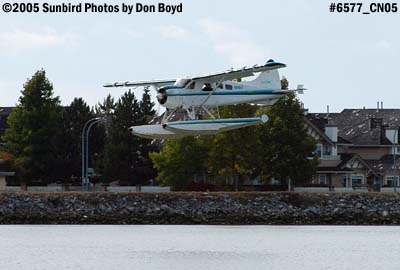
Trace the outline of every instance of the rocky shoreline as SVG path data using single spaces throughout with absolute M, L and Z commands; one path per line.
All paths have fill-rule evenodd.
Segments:
M 164 193 L 75 193 L 71 192 L 61 193 L 9 193 L 0 193 L 0 224 L 188 224 L 243 225 L 261 224 L 270 225 L 400 225 L 400 195 L 394 194 L 370 193 L 349 194 L 325 193 L 209 193 L 183 193 L 178 192 Z

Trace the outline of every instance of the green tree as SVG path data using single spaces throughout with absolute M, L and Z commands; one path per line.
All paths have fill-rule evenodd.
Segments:
M 151 153 L 150 156 L 158 173 L 157 179 L 164 185 L 170 185 L 179 190 L 184 190 L 196 175 L 211 174 L 218 177 L 226 177 L 231 178 L 235 188 L 245 176 L 253 175 L 257 168 L 255 161 L 258 157 L 256 154 L 258 137 L 254 131 L 254 127 L 250 127 L 231 131 L 225 132 L 212 136 L 192 137 L 188 137 L 178 140 L 172 140 L 166 141 L 162 150 L 158 153 Z M 221 109 L 220 113 L 222 118 L 232 118 L 253 116 L 258 107 L 250 105 L 237 105 L 235 106 L 227 106 Z
M 156 176 L 156 171 L 153 166 L 153 164 L 149 156 L 149 152 L 158 151 L 159 149 L 159 144 L 153 142 L 152 140 L 143 138 L 139 138 L 140 142 L 138 149 L 139 156 L 139 160 L 137 163 L 137 172 L 141 175 L 139 184 L 142 184 L 151 180 L 152 184 L 154 179 Z M 154 109 L 155 104 L 151 100 L 150 91 L 148 87 L 145 86 L 141 101 L 139 103 L 141 116 L 138 124 L 145 125 L 150 123 L 154 118 L 156 112 Z
M 137 164 L 139 160 L 140 153 L 139 152 L 140 138 L 132 135 L 129 131 L 129 127 L 141 123 L 141 113 L 139 103 L 135 97 L 134 93 L 129 90 L 118 101 L 115 107 L 115 111 L 112 116 L 112 120 L 108 131 L 104 153 L 104 178 L 108 181 L 113 181 L 117 180 L 123 183 L 137 183 L 140 179 L 140 175 L 136 174 Z
M 14 158 L 19 180 L 26 182 L 33 180 L 48 180 L 57 175 L 57 157 L 57 139 L 61 129 L 61 110 L 59 97 L 54 97 L 53 86 L 46 77 L 44 69 L 36 72 L 32 78 L 26 82 L 17 106 L 11 113 L 7 120 L 9 128 L 7 129 L 3 138 L 7 149 Z
M 208 150 L 207 145 L 203 143 L 203 141 L 195 137 L 186 137 L 179 140 L 170 140 L 166 142 L 163 148 L 160 152 L 154 152 L 150 153 L 150 157 L 154 165 L 158 172 L 157 179 L 161 184 L 171 186 L 176 190 L 185 190 L 193 179 L 195 175 L 203 174 L 206 170 L 206 163 Z
M 269 112 L 269 121 L 259 126 L 258 132 L 260 137 L 260 149 L 262 149 L 261 170 L 264 175 L 278 179 L 286 183 L 290 181 L 294 184 L 304 183 L 309 180 L 315 174 L 317 162 L 316 159 L 312 158 L 315 147 L 315 141 L 308 135 L 307 130 L 304 124 L 304 114 L 302 106 L 294 93 L 289 93 L 277 101 L 271 108 Z
M 154 106 L 155 106 L 154 102 L 151 101 L 150 91 L 148 87 L 146 87 L 145 89 L 144 87 L 144 92 L 142 96 L 142 98 L 140 102 L 140 109 L 143 119 L 143 124 L 147 124 L 148 122 L 152 120 L 155 114 Z
M 107 119 L 104 123 L 103 121 L 103 125 L 105 128 L 105 132 L 107 133 L 113 120 L 114 111 L 115 111 L 117 104 L 114 99 L 109 93 L 106 98 L 105 98 L 101 104 L 100 102 L 95 106 L 94 110 L 96 116 L 105 118 Z M 98 126 L 94 128 L 98 131 Z M 102 168 L 102 164 L 98 164 L 100 168 L 101 166 Z
M 61 140 L 59 148 L 61 153 L 61 157 L 63 160 L 63 165 L 60 169 L 60 175 L 62 175 L 64 179 L 69 180 L 74 176 L 77 177 L 81 175 L 82 136 L 82 130 L 84 125 L 89 119 L 94 118 L 94 114 L 86 103 L 82 98 L 75 98 L 70 105 L 64 108 L 63 113 L 63 124 Z M 90 147 L 92 151 L 94 147 Z M 92 146 L 92 140 L 90 140 Z
M 101 104 L 100 102 L 96 105 L 95 110 L 96 114 L 99 115 L 111 115 L 114 111 L 115 110 L 117 105 L 114 99 L 109 93 L 106 98 L 105 98 Z
M 281 88 L 282 90 L 286 90 L 289 89 L 289 82 L 285 76 L 282 76 L 281 83 Z
M 234 190 L 238 190 L 240 185 L 244 179 L 244 177 L 248 177 L 254 174 L 257 170 L 256 164 L 258 147 L 258 138 L 255 127 L 248 127 L 226 132 L 223 132 L 211 137 L 205 139 L 211 147 L 210 148 L 208 158 L 208 166 L 210 171 L 213 175 L 229 177 L 234 186 Z M 235 118 L 250 117 L 254 115 L 258 107 L 253 105 L 245 104 L 240 105 L 228 106 L 221 109 L 221 118 Z

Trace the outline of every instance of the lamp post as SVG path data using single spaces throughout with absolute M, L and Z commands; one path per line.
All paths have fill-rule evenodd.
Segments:
M 100 122 L 105 121 L 105 118 L 100 118 L 96 120 L 91 122 L 88 127 L 87 129 L 86 136 L 86 165 L 85 169 L 86 173 L 85 175 L 86 183 L 86 190 L 88 190 L 89 180 L 88 176 L 89 158 L 89 139 L 90 131 L 93 125 Z
M 95 123 L 99 122 L 103 118 L 97 117 L 95 118 L 89 119 L 84 125 L 82 132 L 82 190 L 84 191 L 88 185 L 87 169 L 88 155 L 85 150 L 88 148 L 85 148 L 85 142 L 89 141 L 88 140 L 88 135 L 87 128 L 90 123 L 90 125 L 89 127 Z M 86 154 L 86 158 L 85 160 L 85 156 Z
M 393 182 L 393 191 L 396 192 L 397 192 L 397 168 L 396 159 L 397 153 L 396 142 L 397 140 L 396 135 L 398 134 L 398 130 L 397 128 L 393 134 Z

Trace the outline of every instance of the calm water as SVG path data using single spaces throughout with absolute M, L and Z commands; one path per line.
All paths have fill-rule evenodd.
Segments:
M 0 269 L 12 270 L 17 269 L 94 269 L 98 270 L 113 269 L 163 269 L 167 270 L 194 269 L 251 269 L 350 269 L 354 270 L 359 269 L 400 269 L 400 227 L 355 227 L 345 226 L 341 227 L 313 226 L 229 226 L 34 226 L 0 226 Z

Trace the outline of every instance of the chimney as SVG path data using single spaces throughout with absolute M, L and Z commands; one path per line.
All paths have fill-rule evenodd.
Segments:
M 398 129 L 396 128 L 386 128 L 385 131 L 385 135 L 388 140 L 393 144 L 397 144 L 398 142 Z
M 338 129 L 337 125 L 330 123 L 332 124 L 327 124 L 325 127 L 325 133 L 333 142 L 337 142 L 338 140 Z
M 379 101 L 377 101 L 377 112 L 379 112 Z
M 369 118 L 369 129 L 371 130 L 379 127 L 382 128 L 383 124 L 383 118 L 378 118 L 373 116 Z
M 381 101 L 381 109 L 383 109 L 383 101 Z

